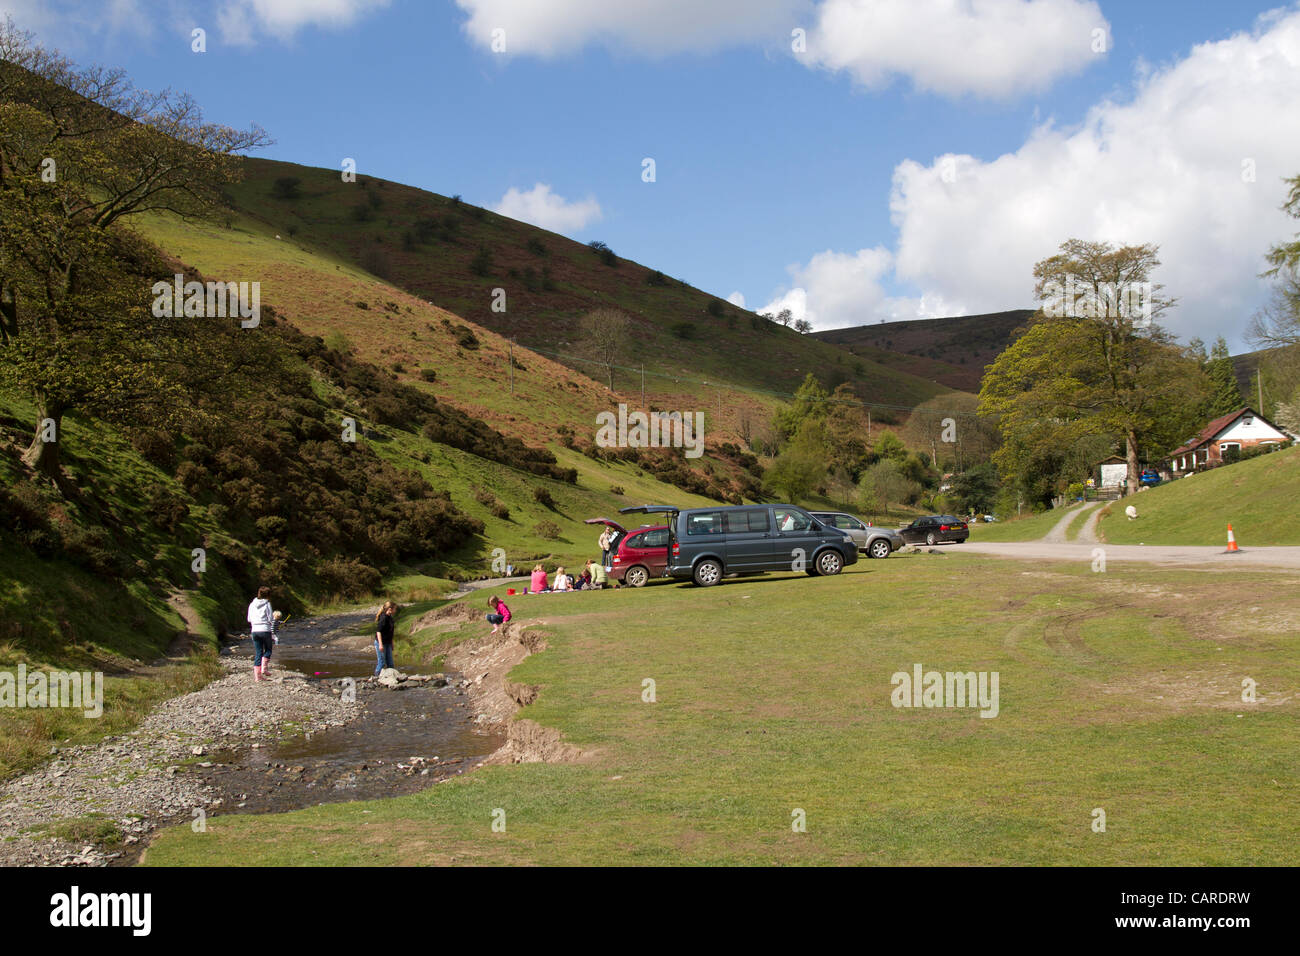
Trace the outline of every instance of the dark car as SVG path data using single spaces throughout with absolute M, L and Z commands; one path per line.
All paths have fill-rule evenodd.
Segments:
M 823 524 L 802 508 L 787 503 L 695 508 L 682 510 L 669 506 L 642 506 L 620 509 L 622 513 L 663 513 L 668 516 L 669 546 L 665 574 L 676 579 L 691 579 L 699 586 L 714 586 L 725 576 L 803 570 L 810 575 L 834 575 L 857 560 L 857 546 L 847 533 Z
M 945 542 L 961 543 L 966 541 L 969 536 L 968 524 L 960 518 L 950 515 L 932 515 L 919 518 L 898 530 L 907 544 L 922 544 L 933 545 Z
M 586 524 L 606 524 L 615 535 L 611 547 L 611 569 L 608 575 L 614 580 L 633 587 L 642 587 L 652 578 L 663 577 L 668 554 L 669 530 L 666 525 L 642 526 L 630 532 L 617 522 L 604 518 L 586 519 Z
M 866 554 L 871 558 L 885 558 L 903 546 L 904 541 L 899 532 L 891 529 L 870 526 L 852 514 L 840 512 L 825 512 L 818 511 L 810 513 L 821 523 L 846 532 L 853 538 L 859 551 Z

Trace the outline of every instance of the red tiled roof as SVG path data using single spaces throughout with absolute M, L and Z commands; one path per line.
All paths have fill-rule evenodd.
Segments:
M 1255 414 L 1252 408 L 1244 407 L 1233 412 L 1220 417 L 1207 424 L 1192 440 L 1170 453 L 1168 457 L 1172 458 L 1191 451 L 1211 441 L 1238 418 L 1247 413 Z

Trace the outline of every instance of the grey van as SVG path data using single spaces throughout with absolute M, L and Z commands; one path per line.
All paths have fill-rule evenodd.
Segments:
M 664 575 L 679 579 L 690 579 L 700 586 L 713 586 L 725 576 L 804 570 L 810 575 L 833 575 L 857 561 L 858 547 L 847 533 L 819 521 L 803 508 L 785 503 L 679 509 L 669 506 L 639 506 L 620 509 L 622 513 L 664 514 L 669 531 L 668 552 Z

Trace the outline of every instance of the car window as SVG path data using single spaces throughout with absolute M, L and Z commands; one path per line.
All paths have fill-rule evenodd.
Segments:
M 721 534 L 723 529 L 722 514 L 718 512 L 701 513 L 687 514 L 687 535 Z
M 846 530 L 862 530 L 866 527 L 859 520 L 849 515 L 840 515 L 835 518 L 835 527 Z
M 667 529 L 658 529 L 643 533 L 641 536 L 642 542 L 637 546 L 647 548 L 664 547 L 668 545 L 669 537 Z
M 726 527 L 729 532 L 766 532 L 768 528 L 768 518 L 766 510 L 733 511 L 726 513 Z
M 806 512 L 776 507 L 773 511 L 778 531 L 784 532 L 805 531 L 809 529 L 811 522 L 810 516 Z
M 638 548 L 643 547 L 643 543 L 644 534 L 637 534 L 630 537 L 626 542 L 626 546 L 630 548 Z

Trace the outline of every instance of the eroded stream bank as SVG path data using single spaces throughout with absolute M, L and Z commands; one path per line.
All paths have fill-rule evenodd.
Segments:
M 129 865 L 137 860 L 152 832 L 161 826 L 226 813 L 286 811 L 327 802 L 378 798 L 416 791 L 475 766 L 506 741 L 494 716 L 476 712 L 469 681 L 449 672 L 446 687 L 429 683 L 386 691 L 365 680 L 374 670 L 372 641 L 355 633 L 370 615 L 350 612 L 287 626 L 275 651 L 270 682 L 253 682 L 249 640 L 222 649 L 222 660 L 229 673 L 200 690 L 165 702 L 132 733 L 54 752 L 48 765 L 7 783 L 0 792 L 0 865 Z M 333 682 L 348 676 L 357 680 L 356 703 L 343 702 Z

